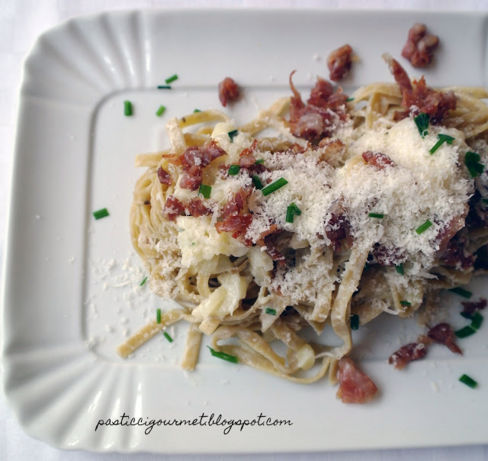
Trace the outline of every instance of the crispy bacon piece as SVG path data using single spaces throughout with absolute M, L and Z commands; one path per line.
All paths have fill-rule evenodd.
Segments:
M 338 139 L 332 140 L 326 138 L 320 141 L 319 146 L 322 150 L 320 154 L 319 161 L 321 162 L 325 162 L 336 168 L 339 167 L 344 160 L 345 149 L 345 145 L 342 141 Z
M 218 88 L 219 98 L 222 105 L 226 107 L 229 102 L 234 102 L 239 98 L 240 94 L 240 89 L 236 82 L 230 77 L 226 77 L 223 81 L 219 83 Z
M 273 261 L 276 261 L 281 264 L 285 264 L 286 258 L 280 250 L 278 240 L 283 233 L 274 223 L 271 226 L 260 234 L 259 238 L 256 243 L 260 246 L 265 248 L 266 253 L 270 256 Z
M 191 216 L 198 217 L 212 214 L 212 210 L 206 207 L 203 203 L 201 199 L 197 198 L 192 198 L 194 199 L 191 199 L 186 208 Z
M 351 46 L 347 44 L 331 52 L 332 53 L 328 56 L 327 63 L 329 71 L 330 71 L 329 78 L 334 81 L 339 81 L 350 71 L 352 63 L 352 55 L 353 51 Z
M 190 147 L 175 161 L 182 165 L 183 173 L 180 182 L 180 187 L 191 190 L 195 190 L 198 189 L 202 182 L 203 172 L 203 168 L 210 164 L 215 159 L 226 154 L 226 152 L 222 149 L 213 141 L 208 144 L 208 145 L 200 147 Z
M 425 67 L 430 64 L 433 58 L 433 53 L 439 44 L 439 39 L 437 36 L 427 33 L 427 27 L 423 24 L 416 23 L 409 31 L 407 41 L 402 50 L 402 56 L 410 61 L 413 67 Z
M 233 215 L 238 215 L 243 209 L 246 203 L 247 199 L 251 193 L 251 189 L 247 189 L 241 188 L 224 206 L 221 213 L 221 218 L 225 218 Z
M 373 399 L 377 393 L 378 390 L 375 384 L 365 373 L 358 369 L 353 360 L 347 357 L 345 357 L 339 360 L 337 377 L 339 381 L 339 389 L 336 396 L 341 399 L 344 403 L 365 403 Z
M 453 218 L 440 229 L 436 238 L 436 241 L 439 242 L 439 252 L 443 252 L 447 249 L 449 242 L 456 234 L 459 231 L 463 228 L 465 224 L 465 220 L 469 207 L 466 207 L 466 212 L 462 215 Z
M 405 261 L 405 256 L 401 249 L 397 247 L 387 247 L 381 244 L 376 243 L 372 251 L 373 261 L 379 265 L 386 266 L 397 265 Z
M 177 216 L 185 215 L 185 207 L 181 201 L 174 197 L 175 196 L 170 195 L 166 200 L 163 211 L 166 216 L 170 220 L 174 221 Z
M 351 237 L 350 236 L 351 228 L 349 220 L 345 214 L 339 214 L 332 212 L 330 218 L 325 227 L 325 233 L 327 237 L 331 242 L 333 247 L 334 247 L 334 251 L 338 251 L 344 243 L 348 244 Z
M 427 86 L 423 75 L 418 81 L 414 80 L 412 85 L 406 72 L 400 64 L 390 56 L 385 54 L 383 56 L 389 66 L 390 70 L 399 86 L 402 94 L 402 104 L 407 110 L 403 112 L 397 112 L 395 115 L 395 120 L 399 120 L 408 116 L 411 110 L 415 115 L 422 112 L 427 113 L 430 117 L 430 122 L 434 124 L 440 124 L 448 111 L 456 108 L 456 95 L 451 91 L 445 92 L 437 91 Z
M 312 90 L 309 100 L 304 104 L 299 93 L 296 89 L 293 83 L 292 78 L 295 71 L 290 73 L 289 82 L 293 95 L 290 101 L 290 127 L 293 134 L 314 143 L 318 143 L 321 139 L 331 134 L 339 120 L 345 120 L 347 115 L 343 107 L 347 99 L 347 95 L 345 95 L 340 87 L 335 91 L 330 83 L 318 77 L 315 87 Z
M 394 166 L 396 165 L 394 161 L 390 159 L 387 155 L 379 152 L 365 151 L 367 152 L 362 153 L 362 157 L 365 163 L 374 167 L 379 170 L 385 169 L 388 166 Z
M 475 302 L 462 302 L 463 307 L 463 311 L 460 313 L 466 316 L 470 316 L 474 314 L 476 311 L 485 309 L 486 305 L 488 304 L 486 299 L 484 298 L 480 298 L 480 300 Z
M 252 221 L 252 215 L 248 213 L 247 214 L 237 215 L 232 215 L 228 216 L 221 221 L 217 222 L 215 226 L 218 232 L 230 232 L 233 238 L 239 239 L 245 235 L 249 226 L 251 225 Z M 247 241 L 243 242 L 247 244 Z
M 445 266 L 453 267 L 459 269 L 467 269 L 473 266 L 475 261 L 475 257 L 473 255 L 465 253 L 466 240 L 464 236 L 460 235 L 457 235 L 449 241 L 445 250 L 439 253 L 439 258 Z
M 453 331 L 450 325 L 446 323 L 441 323 L 431 328 L 428 332 L 427 336 L 436 342 L 442 344 L 446 345 L 453 353 L 461 354 L 462 356 L 462 351 L 459 347 L 455 342 L 455 336 Z
M 427 349 L 426 345 L 422 342 L 413 342 L 415 343 L 410 343 L 403 346 L 391 355 L 388 360 L 388 363 L 394 365 L 395 368 L 399 369 L 403 369 L 406 365 L 412 361 L 418 360 L 424 358 L 427 353 Z
M 159 167 L 157 171 L 157 175 L 160 183 L 162 184 L 169 185 L 173 182 L 172 181 L 170 174 L 165 170 L 161 167 Z

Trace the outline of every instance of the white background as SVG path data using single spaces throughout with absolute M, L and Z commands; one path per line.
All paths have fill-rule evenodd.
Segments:
M 129 0 L 0 0 L 0 262 L 3 268 L 4 246 L 10 171 L 13 155 L 17 100 L 23 62 L 39 34 L 71 17 L 114 9 L 203 7 L 266 8 L 288 7 L 299 8 L 333 8 L 390 9 L 469 10 L 488 11 L 488 0 L 417 0 L 413 1 L 403 0 L 267 0 Z M 414 460 L 488 460 L 488 446 L 355 452 L 329 453 L 295 455 L 215 456 L 169 456 L 165 457 L 147 454 L 122 455 L 116 454 L 103 455 L 84 452 L 67 452 L 55 449 L 25 435 L 9 409 L 3 394 L 0 390 L 0 460 L 65 460 L 69 461 L 106 460 L 139 460 L 148 461 L 158 459 L 196 460 L 203 459 L 255 459 L 272 460 L 277 459 L 324 460 Z M 3 371 L 0 363 L 0 378 Z

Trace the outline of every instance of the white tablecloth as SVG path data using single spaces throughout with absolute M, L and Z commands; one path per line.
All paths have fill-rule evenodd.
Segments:
M 16 119 L 16 105 L 23 61 L 38 35 L 42 32 L 71 17 L 106 10 L 157 7 L 233 7 L 237 8 L 263 7 L 263 0 L 96 0 L 0 0 L 0 243 L 0 263 L 3 261 L 9 178 L 14 144 L 14 130 Z M 124 460 L 183 459 L 187 460 L 216 459 L 216 456 L 170 456 L 164 457 L 147 454 L 124 455 L 112 454 L 103 455 L 84 452 L 67 452 L 58 450 L 25 435 L 8 406 L 4 395 L 0 391 L 0 460 L 52 460 L 75 461 L 100 460 Z M 418 461 L 426 460 L 488 460 L 488 446 L 472 446 L 467 447 L 331 453 L 292 455 L 239 456 L 238 459 L 323 460 L 357 460 L 366 461 L 414 459 Z M 416 9 L 471 10 L 488 11 L 488 0 L 331 0 L 327 1 L 313 0 L 268 0 L 267 8 L 285 7 L 304 8 L 322 7 L 335 8 Z M 231 456 L 223 456 L 218 459 L 231 459 Z M 0 365 L 0 379 L 2 370 Z

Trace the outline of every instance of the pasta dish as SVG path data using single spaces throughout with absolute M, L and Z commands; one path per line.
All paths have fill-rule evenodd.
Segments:
M 483 101 L 488 95 L 484 89 L 455 87 L 434 91 L 422 79 L 412 82 L 396 60 L 386 57 L 396 82 L 369 84 L 349 96 L 319 77 L 306 103 L 289 78 L 293 96 L 281 98 L 251 121 L 238 127 L 225 113 L 215 110 L 198 111 L 170 121 L 167 127 L 171 148 L 164 152 L 137 155 L 136 165 L 147 168 L 136 184 L 130 220 L 132 243 L 150 272 L 150 288 L 159 295 L 178 301 L 182 308 L 164 311 L 117 350 L 124 357 L 169 325 L 184 319 L 189 325 L 182 367 L 191 371 L 197 364 L 203 335 L 210 337 L 211 353 L 299 383 L 311 383 L 328 375 L 333 382 L 351 363 L 346 360 L 353 347 L 351 331 L 383 314 L 405 317 L 436 304 L 440 290 L 466 284 L 476 272 L 484 269 L 488 229 L 488 176 L 484 168 L 488 160 L 488 108 Z

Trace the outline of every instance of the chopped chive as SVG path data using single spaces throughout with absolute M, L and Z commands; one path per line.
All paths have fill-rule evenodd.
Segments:
M 346 100 L 346 102 L 349 102 L 354 101 L 355 98 L 353 97 L 348 97 Z
M 159 307 L 156 312 L 156 320 L 158 324 L 161 324 L 161 310 Z
M 474 379 L 469 376 L 465 374 L 463 374 L 459 379 L 459 381 L 471 388 L 476 388 L 478 384 Z
M 131 101 L 126 100 L 125 102 L 124 100 L 124 115 L 127 116 L 132 116 L 133 114 L 133 109 Z
M 454 138 L 448 135 L 442 134 L 437 134 L 438 140 L 434 146 L 429 150 L 430 154 L 433 154 L 437 149 L 441 147 L 441 146 L 445 141 L 447 144 L 451 144 L 454 140 Z
M 193 110 L 193 113 L 200 113 L 201 111 L 201 110 L 197 108 Z
M 272 308 L 266 308 L 265 311 L 266 314 L 272 315 L 276 315 L 276 310 Z
M 477 312 L 476 312 L 472 315 L 471 320 L 471 328 L 478 330 L 481 326 L 483 322 L 483 318 L 484 319 L 481 313 Z
M 166 332 L 163 332 L 164 337 L 171 343 L 173 342 L 173 338 Z
M 166 108 L 164 105 L 161 105 L 158 109 L 156 113 L 157 116 L 160 116 L 165 112 Z
M 287 184 L 288 182 L 287 180 L 281 177 L 277 180 L 262 189 L 262 192 L 264 196 L 266 196 L 274 192 Z
M 254 185 L 256 189 L 262 189 L 263 187 L 263 185 L 259 177 L 260 176 L 254 175 L 252 177 L 253 186 Z
M 235 136 L 237 136 L 238 132 L 238 130 L 236 129 L 231 131 L 230 131 L 227 133 L 230 139 L 231 144 L 232 143 Z
M 400 264 L 395 266 L 395 269 L 398 274 L 403 275 L 404 275 L 404 268 L 403 263 Z
M 429 220 L 427 220 L 421 225 L 417 228 L 416 228 L 415 232 L 420 235 L 421 234 L 426 231 L 426 230 L 432 226 L 432 222 Z
M 359 328 L 360 323 L 360 319 L 359 315 L 355 314 L 352 314 L 350 317 L 350 326 L 351 330 L 358 330 Z
M 264 159 L 257 159 L 255 162 L 256 165 L 260 165 L 264 164 Z
M 481 158 L 480 155 L 474 152 L 469 151 L 466 152 L 464 161 L 467 168 L 472 178 L 479 176 L 484 172 L 484 165 L 480 161 Z
M 372 218 L 376 218 L 380 219 L 384 218 L 384 214 L 380 213 L 376 213 L 372 212 L 373 213 L 369 213 L 368 216 Z
M 157 89 L 171 89 L 171 86 L 169 85 L 159 85 L 158 84 Z
M 292 202 L 287 208 L 285 221 L 289 223 L 293 223 L 295 214 L 296 215 L 301 215 L 301 211 L 297 206 L 296 204 Z
M 211 186 L 207 185 L 201 184 L 199 188 L 199 193 L 203 195 L 204 198 L 210 198 L 211 192 Z
M 469 291 L 461 287 L 457 287 L 447 290 L 454 293 L 458 295 L 467 299 L 470 299 L 472 295 L 473 294 Z
M 405 300 L 401 300 L 400 303 L 402 306 L 409 307 L 411 306 L 411 303 L 410 302 Z
M 455 332 L 456 337 L 460 338 L 464 338 L 473 335 L 477 331 L 474 329 L 469 325 L 465 327 L 455 331 L 454 334 Z
M 488 204 L 488 199 L 487 198 L 483 198 L 481 199 L 482 203 L 487 204 Z
M 139 285 L 142 286 L 144 286 L 147 281 L 148 277 L 146 275 L 142 280 Z
M 178 79 L 178 75 L 176 74 L 173 75 L 165 79 L 165 83 L 168 84 L 169 84 L 177 80 Z
M 460 312 L 460 315 L 465 318 L 471 320 L 473 315 L 472 313 L 466 312 Z
M 109 216 L 109 213 L 106 207 L 101 209 L 97 210 L 92 213 L 94 217 L 96 220 Z
M 238 357 L 235 356 L 224 352 L 216 351 L 212 348 L 210 346 L 206 346 L 208 347 L 210 351 L 212 356 L 234 363 L 238 363 Z
M 414 120 L 415 123 L 422 138 L 423 138 L 428 134 L 428 130 L 429 122 L 430 118 L 428 114 L 424 113 L 421 113 L 415 117 Z
M 228 174 L 231 175 L 236 175 L 238 174 L 240 170 L 240 166 L 234 164 L 229 167 Z

